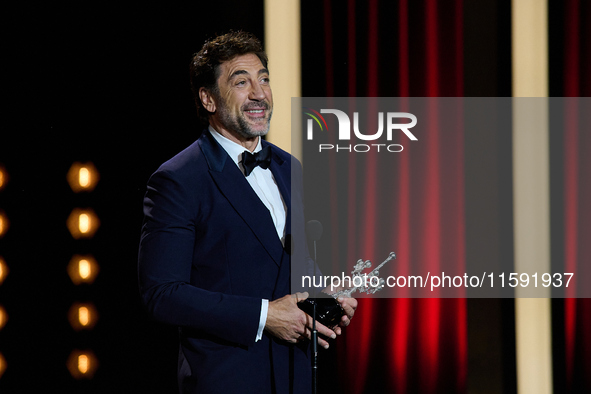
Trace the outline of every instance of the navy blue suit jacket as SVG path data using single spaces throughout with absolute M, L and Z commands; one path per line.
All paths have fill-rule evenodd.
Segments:
M 144 202 L 144 218 L 139 254 L 139 280 L 141 297 L 150 314 L 159 321 L 178 326 L 180 331 L 179 384 L 181 393 L 309 393 L 311 388 L 309 344 L 291 345 L 265 333 L 261 341 L 255 342 L 259 322 L 262 299 L 274 300 L 291 293 L 290 282 L 291 264 L 308 264 L 309 260 L 305 237 L 301 188 L 291 191 L 292 167 L 296 185 L 300 184 L 301 166 L 292 156 L 263 140 L 263 146 L 271 145 L 273 156 L 270 167 L 287 208 L 286 247 L 280 241 L 269 212 L 233 161 L 206 129 L 198 140 L 159 168 L 150 178 Z

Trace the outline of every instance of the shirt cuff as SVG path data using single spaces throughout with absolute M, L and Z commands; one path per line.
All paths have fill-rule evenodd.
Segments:
M 255 342 L 257 342 L 262 339 L 262 337 L 264 329 L 266 322 L 268 311 L 268 305 L 269 301 L 266 299 L 262 299 L 261 310 L 259 325 Z

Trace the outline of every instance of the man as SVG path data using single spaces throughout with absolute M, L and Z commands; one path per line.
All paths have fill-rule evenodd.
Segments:
M 307 293 L 290 294 L 290 269 L 304 266 L 309 259 L 305 240 L 301 191 L 291 191 L 292 164 L 295 176 L 301 177 L 299 163 L 288 154 L 260 138 L 268 132 L 273 106 L 266 56 L 259 41 L 249 33 L 233 32 L 216 38 L 206 43 L 194 57 L 191 66 L 191 82 L 200 116 L 208 120 L 209 126 L 197 141 L 160 167 L 150 178 L 144 203 L 145 216 L 139 252 L 139 279 L 142 298 L 148 310 L 156 319 L 180 327 L 180 345 L 178 372 L 180 392 L 188 393 L 309 393 L 311 387 L 310 356 L 311 318 L 296 306 L 307 297 Z M 357 305 L 355 299 L 345 299 L 340 301 L 346 313 L 339 325 L 347 326 Z M 341 333 L 340 326 L 332 330 L 317 323 L 318 332 L 328 339 Z M 319 345 L 328 347 L 327 339 L 319 338 Z

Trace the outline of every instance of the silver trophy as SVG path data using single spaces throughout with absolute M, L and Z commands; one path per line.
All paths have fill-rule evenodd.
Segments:
M 379 277 L 379 270 L 389 261 L 396 258 L 396 254 L 392 251 L 387 258 L 379 265 L 368 273 L 362 273 L 366 269 L 371 268 L 372 264 L 370 260 L 363 261 L 361 258 L 356 263 L 349 279 L 349 286 L 345 288 L 332 293 L 321 292 L 323 297 L 309 298 L 297 304 L 299 307 L 311 317 L 314 313 L 314 304 L 316 304 L 316 320 L 329 328 L 333 328 L 340 322 L 341 318 L 345 313 L 341 306 L 336 299 L 339 297 L 351 297 L 351 294 L 357 291 L 361 293 L 373 294 L 382 289 L 385 284 L 385 280 Z M 345 276 L 342 281 L 345 282 Z

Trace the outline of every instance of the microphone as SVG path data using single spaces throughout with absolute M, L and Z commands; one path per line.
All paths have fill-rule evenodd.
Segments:
M 317 245 L 316 241 L 320 240 L 323 232 L 323 227 L 321 223 L 317 220 L 311 220 L 306 223 L 306 233 L 308 238 L 313 241 L 313 249 L 314 271 L 314 276 L 316 276 L 317 258 L 317 252 L 316 245 Z M 316 297 L 316 291 L 314 291 L 314 297 Z
M 319 221 L 315 220 L 311 220 L 307 222 L 306 227 L 306 233 L 310 239 L 314 241 L 314 242 L 320 240 L 321 237 L 323 232 L 323 227 L 321 223 Z M 313 257 L 316 259 L 316 256 Z
M 317 380 L 318 358 L 318 332 L 316 328 L 316 302 L 313 303 L 312 317 L 313 321 L 312 334 L 312 348 L 313 352 L 312 377 L 312 393 L 317 394 Z M 316 276 L 317 253 L 316 250 L 316 242 L 321 238 L 323 230 L 322 224 L 316 220 L 309 220 L 306 225 L 306 232 L 309 238 L 313 240 L 314 248 L 314 276 Z M 316 289 L 314 289 L 314 299 L 316 296 Z

